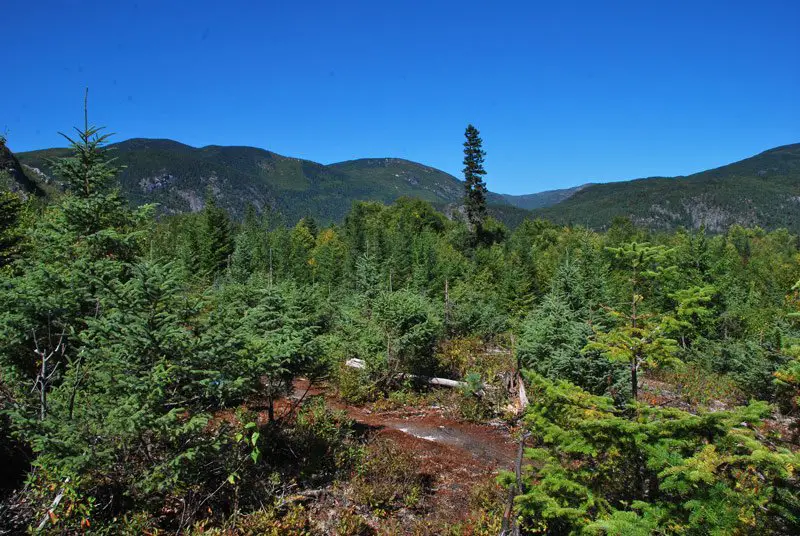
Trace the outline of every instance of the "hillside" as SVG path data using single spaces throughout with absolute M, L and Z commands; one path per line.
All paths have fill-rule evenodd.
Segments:
M 156 139 L 132 139 L 108 146 L 117 163 L 124 168 L 120 175 L 120 186 L 125 196 L 135 204 L 157 202 L 163 214 L 200 210 L 205 194 L 210 189 L 233 215 L 240 216 L 247 204 L 252 204 L 260 211 L 268 208 L 280 214 L 286 222 L 293 222 L 304 216 L 311 215 L 323 222 L 340 221 L 355 200 L 371 200 L 389 203 L 402 196 L 417 197 L 442 206 L 459 202 L 462 195 L 462 182 L 443 171 L 410 161 L 392 158 L 354 160 L 328 165 L 284 156 L 258 148 L 211 146 L 196 148 L 170 140 Z M 20 161 L 29 168 L 29 174 L 51 180 L 50 160 L 67 154 L 67 149 L 47 149 L 17 154 Z M 512 226 L 530 214 L 511 205 L 500 194 L 490 194 L 491 214 Z
M 211 190 L 231 213 L 241 217 L 247 204 L 252 204 L 260 211 L 269 208 L 289 223 L 309 214 L 325 223 L 340 221 L 355 200 L 370 200 L 389 203 L 402 196 L 420 197 L 443 210 L 461 201 L 463 183 L 452 175 L 429 166 L 397 158 L 366 158 L 325 165 L 250 147 L 209 146 L 196 148 L 170 140 L 133 139 L 108 146 L 123 169 L 119 179 L 124 194 L 135 204 L 158 202 L 162 214 L 200 210 L 206 191 Z M 772 228 L 785 227 L 800 233 L 800 144 L 779 147 L 735 163 L 683 177 L 657 177 L 602 184 L 588 184 L 572 188 L 518 196 L 489 193 L 490 214 L 512 227 L 531 214 L 563 224 L 577 224 L 603 229 L 617 216 L 627 217 L 638 224 L 654 229 L 668 229 L 680 226 L 695 228 L 705 225 L 711 231 L 720 232 L 735 224 Z M 48 149 L 17 154 L 28 175 L 42 179 L 52 175 L 49 160 L 67 154 L 66 149 Z M 16 187 L 34 192 L 36 185 L 22 175 Z
M 269 207 L 292 219 L 308 214 L 318 215 L 324 220 L 339 218 L 349 206 L 347 177 L 316 163 L 287 157 L 256 148 L 211 146 L 195 148 L 170 140 L 144 139 L 132 139 L 108 146 L 112 155 L 123 169 L 119 176 L 121 188 L 125 196 L 135 204 L 154 202 L 159 204 L 162 212 L 169 213 L 195 211 L 201 208 L 207 191 L 213 191 L 222 205 L 239 216 L 249 202 L 259 210 Z M 49 149 L 18 154 L 21 163 L 51 175 L 49 160 L 67 154 L 67 149 Z
M 800 233 L 800 143 L 775 148 L 735 163 L 683 177 L 667 178 L 659 177 L 587 186 L 559 204 L 535 210 L 535 215 L 560 223 L 586 225 L 596 229 L 604 228 L 617 216 L 627 217 L 636 223 L 654 229 L 666 229 L 678 227 L 697 228 L 704 225 L 711 231 L 720 232 L 735 224 L 763 227 L 769 229 L 784 227 Z
M 532 210 L 552 206 L 572 197 L 574 194 L 592 184 L 585 184 L 576 187 L 546 191 L 532 194 L 518 195 L 501 194 L 502 200 L 516 207 L 527 210 Z
M 4 142 L 0 142 L 0 188 L 7 189 L 16 192 L 21 192 L 25 195 L 33 195 L 40 196 L 44 194 L 38 185 L 27 176 L 18 160 L 5 144 Z

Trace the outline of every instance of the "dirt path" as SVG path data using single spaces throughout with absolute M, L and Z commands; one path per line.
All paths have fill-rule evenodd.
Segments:
M 434 444 L 449 447 L 453 451 L 459 453 L 463 463 L 474 463 L 493 469 L 500 467 L 512 467 L 516 449 L 508 430 L 502 425 L 495 426 L 458 421 L 446 418 L 439 408 L 432 407 L 410 408 L 388 411 L 375 411 L 367 406 L 356 406 L 347 404 L 331 394 L 323 386 L 309 385 L 308 380 L 300 379 L 295 382 L 294 398 L 316 396 L 324 396 L 327 405 L 332 408 L 345 411 L 351 419 L 380 433 L 396 436 L 392 431 L 408 436 L 407 441 L 415 441 L 429 448 Z
M 306 380 L 300 379 L 295 382 L 294 398 L 317 396 L 323 396 L 328 407 L 346 412 L 350 419 L 368 428 L 371 436 L 390 439 L 405 451 L 411 453 L 419 463 L 420 470 L 432 477 L 433 483 L 435 517 L 452 520 L 462 519 L 469 510 L 470 492 L 475 485 L 491 482 L 500 469 L 512 469 L 516 453 L 516 446 L 509 430 L 504 426 L 463 422 L 447 418 L 439 407 L 405 407 L 395 410 L 381 411 L 369 406 L 356 406 L 345 403 L 323 385 L 310 385 Z

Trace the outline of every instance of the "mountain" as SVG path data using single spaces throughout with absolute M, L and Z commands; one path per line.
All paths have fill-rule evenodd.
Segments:
M 241 216 L 248 203 L 260 210 L 268 208 L 279 213 L 290 224 L 310 214 L 324 223 L 341 221 L 355 200 L 371 200 L 388 203 L 404 195 L 422 198 L 445 210 L 461 202 L 463 182 L 444 171 L 406 160 L 394 158 L 367 158 L 325 165 L 250 147 L 205 146 L 199 149 L 167 139 L 132 139 L 108 146 L 121 167 L 120 182 L 123 193 L 135 204 L 157 202 L 163 214 L 199 210 L 209 189 L 234 216 Z M 587 184 L 573 188 L 518 196 L 489 193 L 489 213 L 512 227 L 527 217 L 535 216 L 564 224 L 579 224 L 602 230 L 616 217 L 625 216 L 640 225 L 655 229 L 707 227 L 710 231 L 721 232 L 733 223 L 770 229 L 784 227 L 800 233 L 800 144 L 774 148 L 747 159 L 707 171 L 680 177 L 657 177 L 602 184 Z M 68 153 L 67 149 L 48 149 L 17 154 L 19 162 L 6 150 L 0 154 L 0 164 L 12 169 L 17 186 L 31 192 L 35 185 L 24 176 L 33 177 L 47 188 L 53 188 L 50 160 Z M 19 163 L 26 173 L 19 174 Z
M 591 185 L 591 183 L 565 189 L 559 189 L 541 192 L 532 194 L 518 195 L 500 194 L 503 200 L 508 203 L 521 209 L 530 210 L 551 206 L 559 203 L 571 197 L 579 191 Z
M 560 203 L 533 211 L 536 216 L 564 224 L 579 224 L 599 229 L 605 228 L 616 216 L 629 217 L 634 223 L 654 229 L 666 229 L 678 227 L 695 228 L 703 226 L 714 232 L 724 231 L 731 225 L 760 226 L 767 229 L 783 227 L 800 233 L 800 143 L 775 148 L 738 162 L 691 175 L 671 178 L 657 177 L 587 186 Z
M 280 155 L 266 150 L 250 147 L 209 146 L 196 148 L 170 140 L 160 139 L 130 139 L 107 147 L 117 164 L 124 168 L 119 176 L 122 192 L 135 204 L 158 202 L 163 213 L 173 213 L 200 210 L 207 191 L 212 191 L 223 206 L 236 216 L 241 216 L 247 204 L 252 204 L 260 211 L 268 208 L 281 214 L 288 223 L 310 214 L 324 222 L 341 221 L 355 200 L 370 200 L 389 203 L 402 196 L 419 197 L 439 206 L 459 203 L 463 194 L 463 182 L 443 171 L 407 160 L 392 158 L 375 158 L 354 160 L 328 165 Z M 68 149 L 47 149 L 17 154 L 32 175 L 51 178 L 51 160 L 68 154 Z M 507 196 L 489 194 L 490 213 L 510 225 L 515 225 L 530 214 L 508 202 Z
M 201 210 L 206 193 L 210 191 L 235 215 L 241 215 L 248 202 L 260 210 L 270 207 L 292 220 L 309 214 L 318 215 L 324 220 L 337 218 L 350 203 L 348 177 L 317 163 L 282 156 L 265 150 L 247 147 L 231 147 L 211 146 L 196 148 L 170 140 L 156 139 L 132 139 L 108 146 L 110 154 L 122 168 L 119 179 L 122 192 L 133 204 L 158 203 L 162 212 L 171 213 Z M 48 175 L 53 174 L 49 162 L 68 153 L 68 149 L 48 149 L 17 154 L 21 162 Z
M 44 192 L 35 181 L 31 180 L 27 175 L 16 157 L 5 144 L 4 141 L 0 140 L 0 188 L 7 189 L 16 192 L 20 192 L 24 195 L 28 195 L 43 196 Z

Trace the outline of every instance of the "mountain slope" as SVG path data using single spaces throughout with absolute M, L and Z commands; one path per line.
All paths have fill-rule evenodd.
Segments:
M 438 205 L 459 203 L 463 194 L 463 182 L 443 171 L 403 159 L 387 158 L 354 160 L 328 165 L 283 156 L 259 148 L 211 146 L 196 148 L 170 140 L 158 139 L 131 139 L 108 146 L 110 152 L 123 169 L 119 176 L 122 193 L 135 204 L 158 202 L 161 212 L 170 213 L 200 210 L 207 191 L 212 191 L 223 206 L 236 216 L 241 216 L 247 204 L 253 204 L 259 212 L 268 208 L 281 214 L 286 222 L 291 223 L 304 216 L 311 215 L 325 222 L 341 220 L 356 200 L 370 200 L 389 203 L 403 196 L 418 197 Z M 18 154 L 19 160 L 34 172 L 52 177 L 51 160 L 68 154 L 68 149 L 47 149 Z M 515 208 L 502 195 L 491 193 L 488 198 L 494 216 L 513 226 L 530 214 L 526 211 Z
M 38 185 L 27 176 L 23 168 L 16 157 L 4 143 L 0 139 L 0 188 L 8 189 L 14 192 L 20 192 L 24 195 L 44 196 L 44 193 Z
M 592 184 L 585 184 L 576 187 L 546 191 L 533 194 L 517 195 L 501 194 L 502 199 L 506 202 L 516 207 L 527 210 L 533 210 L 538 208 L 542 208 L 554 205 L 568 199 L 581 190 Z
M 459 203 L 463 194 L 463 182 L 444 171 L 406 160 L 393 158 L 368 158 L 327 165 L 279 155 L 259 148 L 211 146 L 196 148 L 170 140 L 133 139 L 108 146 L 119 165 L 126 166 L 120 175 L 121 190 L 135 204 L 158 202 L 164 214 L 200 210 L 207 191 L 212 191 L 233 216 L 241 216 L 248 203 L 260 210 L 270 209 L 280 214 L 288 224 L 310 214 L 324 223 L 341 221 L 355 200 L 370 200 L 388 203 L 402 196 L 420 197 L 442 208 Z M 685 177 L 640 179 L 624 182 L 585 185 L 574 188 L 517 196 L 489 193 L 490 214 L 512 227 L 531 214 L 563 224 L 579 224 L 602 229 L 618 216 L 628 217 L 638 224 L 657 229 L 706 226 L 710 231 L 722 231 L 732 224 L 757 225 L 767 228 L 785 227 L 800 233 L 800 143 L 776 148 L 741 161 Z M 52 175 L 49 160 L 67 154 L 67 149 L 49 149 L 17 154 L 27 174 L 33 178 Z
M 711 231 L 720 232 L 735 224 L 763 227 L 769 229 L 784 227 L 800 233 L 800 143 L 775 148 L 738 162 L 685 177 L 666 178 L 660 177 L 588 186 L 556 205 L 535 210 L 535 215 L 558 223 L 586 225 L 593 228 L 604 228 L 617 216 L 627 217 L 636 223 L 654 229 L 665 229 L 677 227 L 698 228 L 703 225 Z
M 251 202 L 259 211 L 270 207 L 291 220 L 309 214 L 317 215 L 324 219 L 337 219 L 351 202 L 346 197 L 347 177 L 316 163 L 285 157 L 257 148 L 211 146 L 195 148 L 169 140 L 147 139 L 132 139 L 109 146 L 110 153 L 123 168 L 119 176 L 120 186 L 125 196 L 135 204 L 158 202 L 163 212 L 170 213 L 200 210 L 207 191 L 214 192 L 220 203 L 236 215 L 241 215 L 246 205 Z M 67 154 L 67 149 L 49 149 L 18 154 L 20 161 L 51 175 L 49 160 Z
M 446 172 L 407 160 L 392 158 L 367 158 L 331 164 L 328 167 L 349 176 L 356 182 L 370 183 L 379 187 L 390 195 L 402 196 L 413 195 L 433 203 L 442 202 L 457 202 L 463 194 L 463 183 Z

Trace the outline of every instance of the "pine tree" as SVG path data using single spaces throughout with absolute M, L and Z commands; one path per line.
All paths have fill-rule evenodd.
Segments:
M 800 527 L 796 468 L 800 455 L 776 444 L 759 433 L 759 423 L 771 411 L 764 401 L 726 411 L 689 413 L 671 408 L 639 406 L 636 413 L 616 408 L 610 398 L 594 396 L 564 381 L 553 382 L 528 373 L 530 405 L 524 417 L 524 426 L 531 433 L 525 453 L 532 463 L 524 464 L 523 493 L 514 502 L 524 533 L 561 535 L 584 534 L 626 535 L 675 534 L 795 534 Z M 505 482 L 516 481 L 513 474 L 504 474 Z
M 0 269 L 8 265 L 16 259 L 20 254 L 23 235 L 21 222 L 23 210 L 23 201 L 17 194 L 7 191 L 0 191 Z
M 133 213 L 112 184 L 119 170 L 107 156 L 103 147 L 109 136 L 101 133 L 101 128 L 90 126 L 85 114 L 85 123 L 75 139 L 65 136 L 71 144 L 72 154 L 54 163 L 55 174 L 67 185 L 67 191 L 57 204 L 49 206 L 36 222 L 29 235 L 29 247 L 25 257 L 18 261 L 19 275 L 10 279 L 0 292 L 0 332 L 0 365 L 4 374 L 16 379 L 14 383 L 20 390 L 19 418 L 36 414 L 42 420 L 47 414 L 47 391 L 58 386 L 66 370 L 81 359 L 76 335 L 86 326 L 87 319 L 100 313 L 99 294 L 109 282 L 128 280 L 130 276 L 130 264 L 141 251 L 144 223 L 151 213 L 151 207 L 144 207 Z M 38 394 L 35 400 L 29 397 L 31 383 Z
M 483 177 L 486 173 L 483 166 L 485 153 L 482 149 L 482 142 L 477 129 L 470 123 L 465 130 L 464 155 L 464 161 L 465 195 L 464 202 L 468 221 L 474 233 L 479 235 L 481 227 L 486 216 L 486 203 L 487 189 Z
M 200 253 L 200 267 L 204 274 L 213 279 L 225 271 L 229 262 L 229 258 L 233 251 L 232 231 L 230 218 L 226 210 L 218 206 L 215 196 L 209 193 L 202 214 L 202 219 L 199 243 Z
M 676 341 L 668 337 L 664 325 L 655 321 L 653 313 L 643 313 L 641 309 L 644 298 L 642 294 L 645 285 L 672 271 L 674 267 L 665 265 L 668 252 L 663 246 L 652 246 L 646 243 L 631 242 L 618 248 L 607 248 L 619 262 L 627 278 L 630 301 L 630 309 L 625 312 L 609 309 L 610 316 L 618 320 L 619 325 L 606 332 L 597 331 L 592 341 L 586 346 L 585 351 L 600 351 L 612 361 L 628 362 L 630 368 L 632 396 L 635 401 L 638 396 L 638 373 L 642 366 L 666 364 L 675 361 L 674 355 L 677 348 Z

